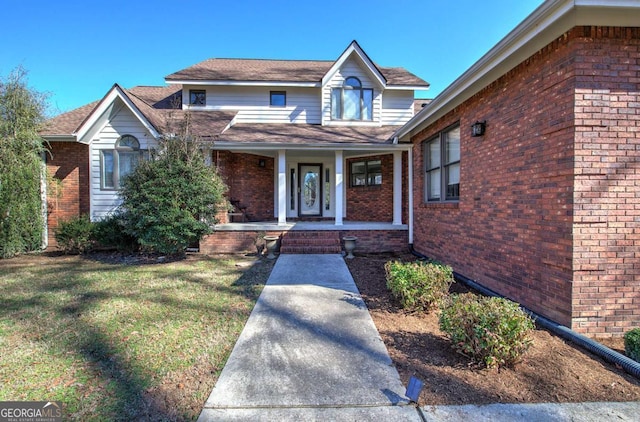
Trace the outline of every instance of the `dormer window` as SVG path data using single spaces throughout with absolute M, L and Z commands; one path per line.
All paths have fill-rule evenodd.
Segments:
M 373 98 L 373 89 L 367 88 L 363 88 L 360 80 L 356 77 L 351 76 L 346 78 L 341 88 L 333 88 L 331 94 L 332 119 L 337 120 L 372 120 Z
M 205 106 L 206 104 L 206 90 L 190 90 L 189 93 L 190 100 L 189 104 L 191 105 L 200 106 Z

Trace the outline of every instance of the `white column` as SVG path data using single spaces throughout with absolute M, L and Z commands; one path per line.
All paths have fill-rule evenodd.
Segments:
M 413 200 L 414 196 L 413 187 L 413 152 L 412 148 L 408 150 L 408 207 L 409 219 L 408 223 L 409 227 L 408 238 L 409 244 L 413 244 L 414 226 L 414 215 Z
M 395 151 L 393 155 L 393 225 L 402 225 L 402 151 Z
M 345 194 L 343 181 L 344 175 L 344 168 L 343 151 L 335 151 L 335 221 L 335 225 L 343 225 L 344 203 L 344 194 Z
M 286 184 L 286 150 L 278 150 L 277 161 L 278 177 L 277 184 L 277 195 L 276 193 L 278 207 L 277 205 L 278 215 L 277 213 L 278 220 L 278 224 L 286 224 L 286 216 L 287 212 L 286 205 L 286 191 L 287 193 Z

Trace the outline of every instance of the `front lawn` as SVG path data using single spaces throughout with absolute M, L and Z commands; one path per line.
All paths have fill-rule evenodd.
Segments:
M 197 417 L 237 339 L 273 266 L 273 262 L 261 261 L 252 267 L 247 264 L 248 258 L 191 256 L 185 260 L 171 263 L 141 264 L 107 263 L 80 257 L 25 256 L 0 261 L 0 401 L 63 401 L 66 416 L 74 420 L 193 419 Z

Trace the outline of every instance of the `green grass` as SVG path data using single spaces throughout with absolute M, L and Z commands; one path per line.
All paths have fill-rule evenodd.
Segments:
M 271 270 L 272 263 L 264 261 L 243 272 L 236 264 L 241 257 L 215 258 L 200 256 L 173 263 L 140 265 L 107 264 L 80 257 L 27 256 L 0 261 L 0 401 L 59 400 L 64 403 L 65 413 L 70 419 L 91 420 L 171 419 L 188 420 L 196 418 L 226 361 Z

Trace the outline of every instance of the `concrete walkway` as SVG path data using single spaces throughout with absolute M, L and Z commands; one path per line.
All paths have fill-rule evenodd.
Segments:
M 341 255 L 281 255 L 203 410 L 199 420 L 276 420 L 280 421 L 307 420 L 420 420 L 414 407 L 408 406 L 404 396 L 405 390 L 375 326 L 348 270 Z
M 341 255 L 281 255 L 198 420 L 203 421 L 388 421 L 458 421 L 463 420 L 486 421 L 589 421 L 604 420 L 635 421 L 640 413 L 640 403 L 536 404 L 528 405 L 446 406 L 428 406 L 418 409 L 407 403 L 403 386 L 375 326 L 348 270 Z

